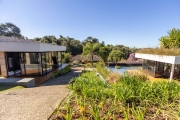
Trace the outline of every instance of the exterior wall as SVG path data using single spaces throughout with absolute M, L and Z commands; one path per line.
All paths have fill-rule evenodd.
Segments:
M 5 56 L 4 52 L 0 52 L 0 61 L 1 69 L 1 73 L 3 77 L 7 77 L 7 72 L 6 65 Z
M 14 76 L 17 78 L 25 78 L 23 77 L 30 78 L 34 78 L 35 80 L 35 86 L 38 86 L 42 83 L 50 79 L 53 73 L 56 73 L 58 70 L 58 68 L 49 73 L 43 76 Z

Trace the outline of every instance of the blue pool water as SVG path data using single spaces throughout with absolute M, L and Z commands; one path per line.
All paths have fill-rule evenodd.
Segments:
M 120 69 L 116 69 L 114 66 L 110 66 L 109 69 L 114 72 L 118 72 L 122 74 L 124 74 L 124 72 L 126 72 L 128 70 L 135 70 L 141 68 L 141 66 L 121 66 L 121 68 Z

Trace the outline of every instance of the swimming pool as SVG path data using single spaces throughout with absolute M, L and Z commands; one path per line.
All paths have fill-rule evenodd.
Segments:
M 118 73 L 124 74 L 124 72 L 126 72 L 128 70 L 135 70 L 141 68 L 141 66 L 121 66 L 120 69 L 116 69 L 115 66 L 111 66 L 109 67 L 108 67 L 111 71 L 116 72 L 120 72 Z

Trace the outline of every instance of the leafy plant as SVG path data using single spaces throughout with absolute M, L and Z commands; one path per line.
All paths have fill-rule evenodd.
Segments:
M 109 57 L 110 60 L 115 61 L 116 65 L 118 64 L 116 63 L 122 59 L 123 56 L 124 58 L 124 53 L 119 50 L 114 50 L 110 52 Z
M 180 119 L 180 87 L 178 83 L 174 82 L 151 82 L 147 80 L 147 76 L 142 76 L 144 75 L 133 73 L 135 74 L 126 73 L 122 76 L 118 77 L 115 82 L 107 83 L 109 82 L 104 82 L 96 75 L 94 71 L 85 71 L 78 77 L 74 78 L 74 84 L 72 87 L 70 84 L 69 88 L 72 92 L 70 99 L 63 104 L 59 109 L 65 118 L 65 116 L 70 116 L 66 119 L 72 118 L 71 119 L 113 119 L 141 119 L 139 120 L 148 119 L 161 119 L 159 120 L 168 119 Z M 100 63 L 99 62 L 99 66 L 104 64 Z M 109 73 L 110 76 L 113 73 Z M 61 116 L 61 114 L 58 115 Z
M 69 72 L 70 70 L 71 72 L 71 67 L 70 66 L 66 66 L 66 67 L 60 70 L 53 74 L 52 74 L 51 78 L 53 78 L 57 77 L 61 75 L 63 75 Z
M 98 62 L 96 65 L 96 69 L 98 73 L 100 73 L 103 77 L 104 78 L 106 79 L 108 75 L 110 72 L 109 70 L 105 68 L 105 63 L 103 62 Z

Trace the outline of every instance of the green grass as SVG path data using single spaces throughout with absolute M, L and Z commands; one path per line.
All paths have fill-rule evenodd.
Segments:
M 75 84 L 68 86 L 72 93 L 66 100 L 62 106 L 58 106 L 58 109 L 56 110 L 56 114 L 59 118 L 70 119 L 92 119 L 96 120 L 105 119 L 126 119 L 124 120 L 133 119 L 139 120 L 150 119 L 157 119 L 159 120 L 170 119 L 176 120 L 180 119 L 180 86 L 175 82 L 151 82 L 147 80 L 147 77 L 140 75 L 132 74 L 134 75 L 126 74 L 118 79 L 115 83 L 108 84 L 110 83 L 101 81 L 99 77 L 92 71 L 90 72 L 86 71 L 80 76 L 75 79 Z
M 180 56 L 180 49 L 178 48 L 171 49 L 159 48 L 145 48 L 138 50 L 136 53 L 150 54 L 163 55 L 176 56 Z
M 10 91 L 24 88 L 25 87 L 19 86 L 0 86 L 0 94 L 2 94 L 2 93 Z

